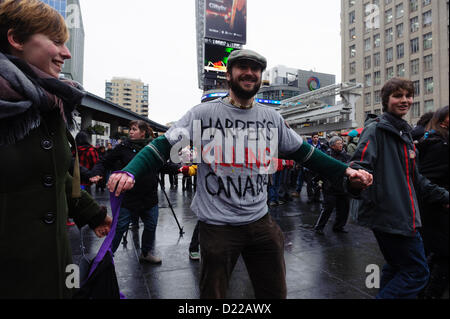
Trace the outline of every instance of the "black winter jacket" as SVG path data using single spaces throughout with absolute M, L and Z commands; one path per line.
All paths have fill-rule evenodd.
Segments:
M 323 191 L 329 194 L 336 195 L 345 195 L 347 194 L 341 186 L 328 180 L 324 178 L 322 178 L 324 182 L 323 187 Z M 339 152 L 335 150 L 330 147 L 326 152 L 328 155 L 342 162 L 347 163 L 350 161 L 351 156 L 344 150 L 343 151 Z
M 122 203 L 122 207 L 138 212 L 144 209 L 149 209 L 158 204 L 158 200 L 157 187 L 158 187 L 157 176 L 156 172 L 151 172 L 136 179 L 134 187 L 125 193 Z M 104 176 L 108 170 L 115 171 L 120 170 L 127 165 L 142 148 L 149 144 L 151 140 L 132 140 L 128 139 L 123 142 L 107 153 L 103 159 L 99 161 L 91 171 L 92 176 Z
M 448 204 L 448 191 L 432 183 L 418 172 L 416 160 L 417 153 L 410 134 L 408 130 L 402 131 L 395 127 L 388 119 L 388 115 L 384 114 L 379 117 L 373 116 L 368 117 L 356 151 L 351 160 L 350 167 L 355 169 L 362 168 L 373 174 L 373 184 L 361 193 L 360 198 L 351 200 L 350 212 L 360 225 L 383 232 L 408 236 L 414 236 L 417 228 L 421 227 L 421 220 L 418 199 L 420 195 L 426 203 Z

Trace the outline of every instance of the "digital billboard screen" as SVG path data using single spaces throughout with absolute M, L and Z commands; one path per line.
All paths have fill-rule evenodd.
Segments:
M 237 50 L 231 47 L 225 46 L 216 45 L 205 43 L 204 66 L 206 72 L 226 72 L 226 68 L 227 62 L 229 56 L 232 51 Z
M 217 39 L 244 44 L 246 43 L 246 16 L 247 0 L 206 0 L 205 17 L 205 37 L 210 38 Z

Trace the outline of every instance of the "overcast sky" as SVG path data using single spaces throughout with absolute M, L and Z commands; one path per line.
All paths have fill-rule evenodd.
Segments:
M 198 87 L 197 72 L 195 6 L 195 0 L 80 0 L 81 9 L 85 31 L 84 87 L 92 93 L 104 98 L 105 82 L 115 76 L 137 78 L 149 85 L 149 118 L 162 124 L 177 120 L 193 106 L 200 103 L 202 92 Z M 278 65 L 326 73 L 335 74 L 337 83 L 341 81 L 340 18 L 340 0 L 247 0 L 247 44 L 243 47 L 255 50 L 268 58 L 268 68 Z

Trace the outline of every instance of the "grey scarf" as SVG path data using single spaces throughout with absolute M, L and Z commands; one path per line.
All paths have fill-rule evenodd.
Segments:
M 0 53 L 0 146 L 13 144 L 21 140 L 28 135 L 30 131 L 38 127 L 41 123 L 41 114 L 58 108 L 62 117 L 70 128 L 73 123 L 72 113 L 77 105 L 81 103 L 84 93 L 73 86 L 75 84 L 69 83 L 65 83 L 46 74 L 22 60 L 16 57 Z

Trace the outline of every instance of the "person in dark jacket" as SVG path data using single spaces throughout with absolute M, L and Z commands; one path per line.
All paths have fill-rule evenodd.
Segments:
M 146 261 L 152 263 L 157 264 L 162 262 L 161 258 L 157 257 L 150 253 L 153 247 L 159 212 L 158 209 L 158 195 L 157 191 L 158 183 L 158 179 L 155 173 L 151 172 L 137 179 L 135 187 L 124 195 L 121 207 L 115 236 L 112 242 L 112 251 L 115 252 L 119 246 L 124 233 L 128 229 L 132 216 L 140 217 L 144 224 L 144 230 L 142 234 L 142 239 L 140 260 Z M 153 134 L 151 127 L 143 121 L 131 121 L 129 125 L 129 139 L 127 139 L 110 151 L 104 158 L 95 165 L 91 172 L 93 177 L 90 180 L 95 183 L 99 182 L 108 170 L 115 171 L 127 165 L 141 149 L 151 142 Z
M 104 207 L 99 206 L 88 193 L 80 190 L 79 181 L 68 173 L 72 158 L 70 146 L 75 147 L 75 142 L 68 129 L 73 125 L 73 110 L 80 104 L 84 94 L 74 82 L 58 80 L 63 62 L 72 56 L 64 43 L 68 40 L 68 31 L 63 17 L 54 9 L 38 0 L 26 0 L 18 1 L 8 0 L 0 3 L 0 189 L 0 299 L 42 299 L 71 298 L 74 292 L 66 286 L 66 266 L 73 264 L 66 224 L 67 217 L 73 218 L 79 228 L 88 225 L 99 238 L 105 236 L 110 231 L 111 221 Z
M 325 228 L 326 224 L 334 209 L 336 209 L 336 217 L 333 226 L 333 231 L 336 232 L 346 233 L 347 232 L 344 228 L 347 222 L 349 211 L 349 201 L 348 194 L 344 193 L 344 190 L 338 189 L 330 181 L 323 179 L 324 181 L 322 189 L 323 191 L 324 203 L 314 229 L 317 234 L 324 234 L 323 229 Z M 340 161 L 346 163 L 350 160 L 350 156 L 343 150 L 343 139 L 338 136 L 333 136 L 329 142 L 330 148 L 327 152 L 327 154 Z
M 444 209 L 441 205 L 427 205 L 422 203 L 421 207 L 422 215 L 422 232 L 426 254 L 428 258 L 431 273 L 429 283 L 423 292 L 422 297 L 428 299 L 440 299 L 449 287 L 449 218 L 448 209 Z M 445 106 L 434 113 L 433 117 L 427 126 L 425 134 L 417 146 L 419 150 L 419 170 L 421 174 L 425 176 L 432 182 L 448 190 L 449 184 L 449 106 Z
M 97 150 L 94 146 L 90 144 L 90 137 L 88 133 L 83 131 L 81 131 L 76 135 L 75 139 L 77 146 L 78 153 L 80 166 L 84 166 L 87 170 L 91 170 L 98 161 L 99 157 Z M 81 184 L 82 189 L 86 190 L 91 195 L 91 188 L 92 182 L 84 182 L 82 179 Z
M 411 133 L 413 140 L 417 143 L 424 135 L 428 124 L 432 118 L 434 114 L 435 113 L 431 111 L 426 113 L 421 116 L 413 130 L 412 129 Z
M 320 202 L 320 196 L 321 190 L 319 185 L 319 181 L 320 177 L 315 171 L 310 170 L 305 167 L 304 170 L 305 180 L 307 185 L 307 189 L 308 203 L 316 202 Z M 312 133 L 311 138 L 308 143 L 316 149 L 325 152 L 327 148 L 320 142 L 318 133 Z
M 381 92 L 382 104 L 384 113 L 380 116 L 369 115 L 367 119 L 356 151 L 350 162 L 350 168 L 363 168 L 372 173 L 374 182 L 370 187 L 360 193 L 358 197 L 351 200 L 351 213 L 360 225 L 370 228 L 373 232 L 386 262 L 383 268 L 379 291 L 376 298 L 417 298 L 418 294 L 427 284 L 429 277 L 429 270 L 426 259 L 422 239 L 419 230 L 421 226 L 421 217 L 418 200 L 419 196 L 427 203 L 432 203 L 448 208 L 449 199 L 447 190 L 431 183 L 428 179 L 420 174 L 416 161 L 417 153 L 410 133 L 412 129 L 403 118 L 409 111 L 413 102 L 414 86 L 412 82 L 406 79 L 398 78 L 393 78 L 383 85 Z

